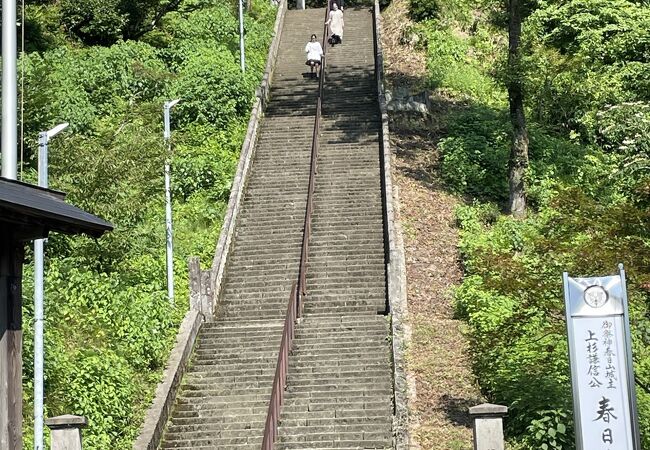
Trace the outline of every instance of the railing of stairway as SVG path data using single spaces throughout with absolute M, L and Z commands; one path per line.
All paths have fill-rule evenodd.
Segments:
M 316 110 L 312 140 L 309 182 L 304 223 L 301 255 L 299 269 L 298 280 L 292 284 L 284 325 L 270 400 L 266 420 L 262 444 L 262 450 L 272 450 L 278 433 L 278 423 L 285 390 L 288 371 L 288 362 L 289 354 L 292 348 L 296 321 L 302 314 L 303 301 L 302 297 L 307 294 L 306 285 L 306 278 L 311 230 L 311 224 L 319 143 L 319 134 L 326 63 L 326 56 L 329 33 L 329 26 L 324 25 L 322 46 L 323 50 L 319 80 Z M 332 0 L 326 0 L 325 23 L 327 20 Z

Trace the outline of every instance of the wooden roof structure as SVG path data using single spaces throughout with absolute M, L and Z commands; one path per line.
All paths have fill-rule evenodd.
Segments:
M 65 194 L 60 192 L 0 177 L 0 226 L 13 228 L 20 240 L 27 240 L 46 237 L 50 231 L 54 231 L 69 234 L 87 234 L 93 237 L 99 237 L 105 232 L 113 229 L 113 225 L 108 222 L 65 202 Z
M 69 234 L 87 234 L 93 237 L 99 237 L 105 232 L 113 229 L 113 225 L 106 221 L 65 202 L 65 194 L 52 190 L 0 177 L 0 450 L 22 450 L 22 268 L 27 241 L 47 237 L 51 231 Z

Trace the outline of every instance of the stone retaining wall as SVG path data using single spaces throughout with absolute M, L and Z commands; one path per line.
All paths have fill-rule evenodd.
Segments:
M 395 436 L 395 449 L 405 450 L 410 448 L 408 403 L 415 393 L 415 385 L 407 376 L 405 364 L 405 354 L 411 333 L 407 320 L 406 266 L 401 227 L 397 215 L 399 204 L 397 191 L 392 184 L 392 154 L 390 146 L 388 112 L 384 86 L 383 57 L 381 38 L 381 18 L 378 0 L 375 0 L 373 12 L 373 28 L 375 48 L 375 70 L 378 98 L 382 122 L 380 144 L 380 152 L 382 183 L 382 194 L 384 198 L 384 241 L 386 256 L 387 289 L 389 308 L 391 314 L 394 373 L 394 419 L 393 428 Z

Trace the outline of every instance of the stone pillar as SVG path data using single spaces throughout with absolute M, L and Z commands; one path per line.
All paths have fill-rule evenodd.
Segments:
M 304 10 L 305 8 L 305 0 L 296 0 L 296 8 L 300 10 Z
M 469 408 L 469 413 L 472 419 L 473 424 L 474 450 L 504 450 L 503 417 L 507 415 L 508 408 L 505 406 L 486 403 Z
M 194 256 L 191 256 L 188 261 L 190 288 L 190 309 L 198 311 L 202 311 L 201 296 L 201 272 L 199 258 Z
M 51 450 L 82 450 L 82 445 L 81 428 L 87 426 L 87 419 L 81 416 L 67 415 L 64 415 L 46 419 L 45 423 L 51 430 Z
M 211 270 L 201 270 L 198 257 L 189 257 L 188 263 L 190 284 L 190 309 L 198 311 L 202 313 L 206 321 L 212 321 L 214 314 L 214 308 L 212 290 Z

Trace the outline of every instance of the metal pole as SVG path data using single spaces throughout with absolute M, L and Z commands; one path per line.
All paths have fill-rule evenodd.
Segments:
M 168 158 L 165 164 L 165 190 L 166 212 L 166 247 L 167 283 L 168 297 L 170 304 L 174 304 L 174 295 L 173 250 L 172 210 L 171 205 L 170 180 L 170 164 Z M 170 146 L 168 144 L 168 150 L 170 150 Z
M 17 59 L 16 4 L 16 0 L 2 0 L 2 124 L 0 146 L 2 153 L 2 168 L 1 175 L 6 178 L 15 180 L 17 176 L 17 73 L 16 69 Z
M 44 249 L 45 239 L 37 239 L 34 243 L 34 259 L 35 263 L 34 286 L 34 450 L 43 450 L 44 394 L 44 268 Z M 38 174 L 38 186 L 45 188 L 49 188 L 48 175 L 48 145 L 49 139 L 57 134 L 67 127 L 69 123 L 63 123 L 46 132 L 39 133 Z
M 623 264 L 619 263 L 618 267 L 622 290 L 623 314 L 623 321 L 625 337 L 627 341 L 626 349 L 627 369 L 627 381 L 630 398 L 630 417 L 632 424 L 632 431 L 633 447 L 637 450 L 641 450 L 640 433 L 636 392 L 636 386 L 634 376 L 634 371 L 632 349 L 632 341 L 630 328 L 627 290 L 625 270 Z
M 164 113 L 164 137 L 167 147 L 167 153 L 164 172 L 165 178 L 165 193 L 166 215 L 166 254 L 167 276 L 167 283 L 168 297 L 170 304 L 174 305 L 174 283 L 173 260 L 173 239 L 172 216 L 171 196 L 170 187 L 171 182 L 170 177 L 170 164 L 172 152 L 171 142 L 170 113 L 171 108 L 177 104 L 180 100 L 173 100 L 175 101 L 165 102 L 163 109 Z
M 245 56 L 244 35 L 244 31 L 243 8 L 243 0 L 239 0 L 239 11 L 240 33 L 240 58 L 241 70 L 243 74 L 245 71 Z
M 35 266 L 34 281 L 34 450 L 43 450 L 43 418 L 44 391 L 43 387 L 44 371 L 44 340 L 43 336 L 44 322 L 44 239 L 36 239 L 34 243 L 34 262 Z M 40 132 L 39 137 L 38 168 L 38 186 L 48 188 L 48 137 L 47 132 Z

